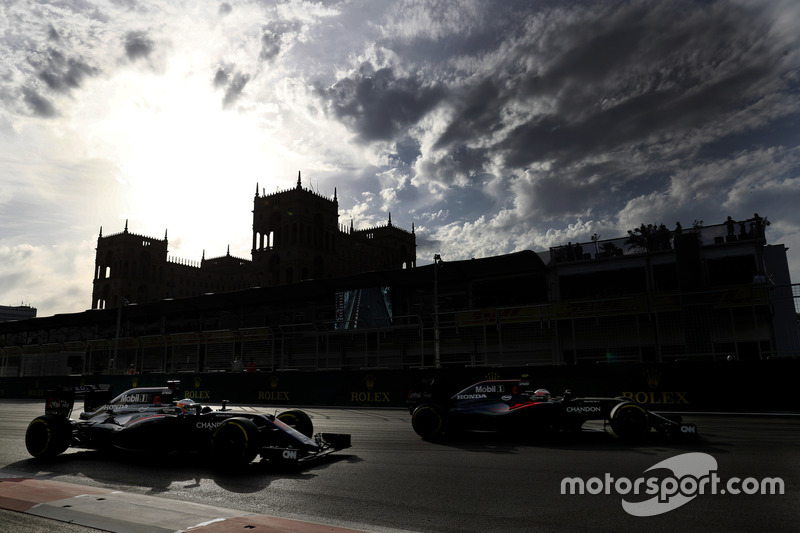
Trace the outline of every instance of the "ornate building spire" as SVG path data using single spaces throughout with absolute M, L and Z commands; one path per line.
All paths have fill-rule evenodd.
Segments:
M 301 171 L 298 171 L 298 176 L 296 188 L 299 189 L 301 189 Z

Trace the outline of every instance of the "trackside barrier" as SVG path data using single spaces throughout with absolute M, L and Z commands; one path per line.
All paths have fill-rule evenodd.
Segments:
M 55 376 L 0 378 L 0 399 L 43 399 L 46 390 L 55 386 L 109 383 L 117 394 L 134 387 L 161 386 L 168 380 L 180 379 L 182 395 L 200 402 L 218 403 L 225 399 L 238 404 L 394 407 L 404 407 L 408 391 L 423 378 L 436 377 L 455 393 L 472 383 L 486 379 L 510 379 L 528 375 L 534 388 L 545 387 L 556 396 L 568 388 L 578 395 L 625 396 L 654 410 L 695 411 L 703 410 L 734 411 L 800 412 L 800 395 L 795 394 L 796 378 L 800 369 L 800 358 L 756 361 L 681 362 L 649 365 L 624 363 L 575 366 L 497 367 L 476 367 L 440 370 L 431 369 L 342 371 L 319 371 L 231 372 L 117 375 Z

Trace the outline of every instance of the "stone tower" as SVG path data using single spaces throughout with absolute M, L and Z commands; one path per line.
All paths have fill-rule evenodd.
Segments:
M 289 284 L 308 279 L 319 279 L 346 276 L 374 270 L 392 270 L 416 267 L 416 244 L 414 230 L 410 232 L 392 225 L 390 213 L 387 225 L 355 230 L 351 221 L 349 227 L 339 224 L 337 192 L 331 199 L 303 187 L 300 172 L 294 188 L 267 195 L 256 188 L 253 211 L 251 259 L 232 257 L 229 250 L 225 256 L 197 261 L 180 260 L 168 257 L 168 242 L 166 232 L 163 240 L 129 233 L 127 221 L 123 233 L 103 236 L 101 228 L 97 243 L 91 308 L 112 308 L 124 303 L 143 303 L 168 298 L 180 298 L 245 289 L 251 287 Z
M 330 199 L 303 187 L 299 172 L 295 188 L 268 194 L 259 194 L 257 186 L 254 201 L 252 258 L 255 283 L 261 287 L 291 283 L 304 279 L 319 279 L 349 275 L 372 270 L 388 270 L 414 267 L 416 262 L 416 246 L 414 233 L 392 226 L 390 214 L 388 225 L 359 230 L 339 224 L 337 193 Z
M 142 303 L 164 297 L 165 269 L 168 242 L 166 237 L 162 240 L 129 233 L 127 220 L 123 232 L 103 237 L 101 228 L 97 243 L 93 285 L 92 308 L 108 308 L 117 307 L 125 300 L 131 303 Z

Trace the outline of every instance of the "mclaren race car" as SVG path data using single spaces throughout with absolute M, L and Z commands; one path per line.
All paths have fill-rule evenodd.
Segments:
M 636 441 L 655 431 L 669 436 L 682 437 L 696 437 L 696 427 L 692 424 L 684 424 L 678 415 L 664 415 L 653 412 L 623 397 L 574 397 L 569 390 L 562 397 L 552 397 L 546 389 L 533 390 L 528 379 L 488 380 L 473 384 L 450 397 L 435 380 L 426 381 L 420 388 L 409 393 L 407 404 L 412 416 L 413 430 L 424 439 L 434 439 L 449 431 L 470 430 L 512 431 L 517 433 L 551 431 L 579 431 L 587 420 L 598 420 L 609 426 L 618 438 L 628 441 Z
M 71 447 L 88 449 L 165 454 L 188 451 L 209 454 L 217 466 L 234 468 L 248 464 L 258 456 L 272 464 L 288 467 L 301 465 L 350 446 L 350 434 L 326 433 L 314 434 L 311 418 L 301 410 L 288 410 L 276 415 L 231 410 L 224 401 L 220 410 L 179 397 L 178 382 L 169 382 L 165 387 L 131 389 L 112 399 L 108 387 L 95 385 L 64 388 L 47 392 L 45 414 L 34 419 L 27 428 L 25 442 L 29 454 L 38 459 L 51 459 Z M 71 419 L 76 393 L 85 395 L 84 410 L 77 419 Z

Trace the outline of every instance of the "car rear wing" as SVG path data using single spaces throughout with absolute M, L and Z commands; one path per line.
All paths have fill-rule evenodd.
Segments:
M 76 395 L 84 395 L 84 411 L 94 411 L 103 405 L 109 402 L 112 397 L 112 393 L 111 386 L 107 384 L 99 385 L 83 385 L 62 387 L 47 390 L 45 400 L 45 413 L 50 414 L 67 417 L 71 416 Z

